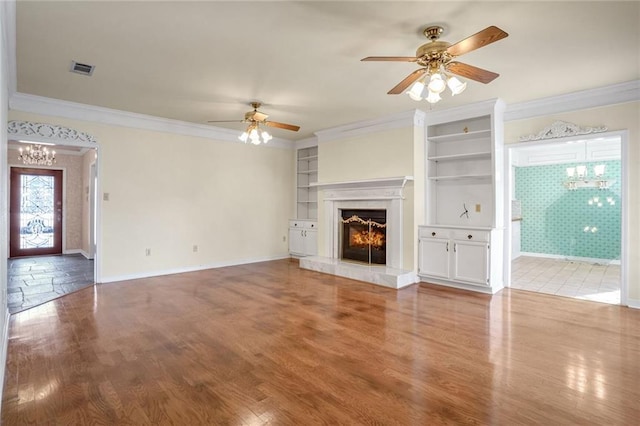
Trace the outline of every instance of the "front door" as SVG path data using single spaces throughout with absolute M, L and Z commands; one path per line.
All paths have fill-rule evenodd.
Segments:
M 15 257 L 58 254 L 62 254 L 62 217 L 63 213 L 62 196 L 62 170 L 35 169 L 12 167 L 10 175 L 10 257 Z

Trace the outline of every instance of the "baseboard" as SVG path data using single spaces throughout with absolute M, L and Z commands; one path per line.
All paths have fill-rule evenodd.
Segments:
M 5 308 L 5 312 L 4 325 L 0 331 L 1 332 L 0 351 L 0 396 L 4 393 L 4 386 L 7 358 L 8 344 L 9 332 L 10 314 L 8 308 Z M 0 409 L 1 411 L 2 398 L 0 397 Z
M 571 261 L 583 262 L 588 263 L 610 265 L 620 265 L 620 260 L 618 259 L 610 260 L 612 259 L 605 259 L 595 258 L 581 257 L 540 253 L 521 252 L 518 257 L 522 256 L 543 258 L 556 259 Z
M 640 300 L 632 299 L 627 299 L 627 306 L 631 308 L 638 309 L 640 309 Z
M 287 254 L 286 255 L 270 257 L 250 259 L 246 259 L 208 264 L 182 268 L 176 268 L 158 271 L 151 271 L 125 275 L 102 277 L 99 284 L 131 280 L 160 276 L 184 273 L 224 267 L 241 265 L 276 260 L 289 259 L 291 255 Z

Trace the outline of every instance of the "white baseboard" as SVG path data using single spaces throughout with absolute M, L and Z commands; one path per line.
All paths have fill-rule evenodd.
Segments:
M 631 308 L 638 309 L 640 309 L 640 300 L 632 299 L 627 299 L 627 306 Z
M 67 255 L 70 254 L 79 254 L 83 255 L 86 259 L 92 260 L 93 258 L 87 252 L 82 249 L 68 249 L 70 250 L 65 250 L 63 254 Z
M 161 276 L 168 275 L 191 272 L 210 269 L 255 263 L 276 260 L 289 259 L 290 255 L 286 255 L 262 258 L 235 260 L 236 261 L 219 262 L 210 264 L 193 266 L 194 267 L 176 268 L 158 271 L 150 271 L 126 275 L 102 277 L 99 284 L 123 281 Z
M 5 308 L 4 323 L 2 328 L 0 331 L 1 334 L 0 339 L 0 383 L 4 384 L 6 368 L 8 347 L 8 346 L 10 315 L 8 308 Z M 2 398 L 0 398 L 0 411 L 1 409 Z M 0 392 L 2 392 L 4 388 L 0 388 Z
M 612 259 L 607 259 L 593 258 L 572 256 L 560 255 L 549 254 L 541 253 L 521 252 L 518 257 L 522 256 L 543 258 L 556 259 L 589 263 L 594 263 L 606 265 L 620 265 L 620 260 L 618 259 L 610 260 Z

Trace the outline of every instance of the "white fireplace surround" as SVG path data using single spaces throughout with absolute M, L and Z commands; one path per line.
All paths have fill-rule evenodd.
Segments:
M 324 237 L 324 247 L 319 256 L 301 259 L 300 263 L 301 267 L 350 278 L 357 279 L 395 288 L 399 288 L 414 283 L 415 279 L 410 271 L 403 271 L 403 190 L 407 182 L 412 181 L 414 177 L 402 176 L 389 178 L 327 183 L 317 183 L 312 185 L 324 191 L 324 217 L 319 225 Z M 340 231 L 342 227 L 341 209 L 386 209 L 386 265 L 363 265 L 340 261 Z

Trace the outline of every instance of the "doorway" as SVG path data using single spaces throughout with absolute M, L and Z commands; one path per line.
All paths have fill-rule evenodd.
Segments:
M 626 304 L 626 226 L 627 221 L 626 170 L 626 132 L 611 132 L 604 134 L 521 143 L 509 147 L 507 201 L 506 247 L 510 247 L 511 262 L 506 262 L 506 284 L 512 288 L 614 304 Z
M 62 254 L 63 199 L 63 170 L 40 169 L 11 167 L 10 180 L 10 257 L 17 257 Z

